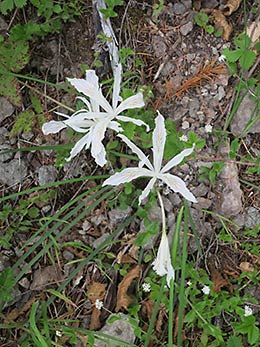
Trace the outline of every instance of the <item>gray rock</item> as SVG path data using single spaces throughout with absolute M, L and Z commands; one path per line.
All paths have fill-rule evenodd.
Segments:
M 242 101 L 232 121 L 230 126 L 232 134 L 236 136 L 238 136 L 242 134 L 247 125 L 250 121 L 250 120 L 255 118 L 259 114 L 259 110 L 257 110 L 256 103 L 249 94 L 247 94 Z M 254 124 L 248 131 L 248 133 L 260 133 L 260 119 L 258 119 Z
M 123 342 L 125 342 L 130 345 L 130 344 L 134 343 L 136 337 L 135 335 L 134 328 L 130 323 L 128 318 L 126 314 L 121 313 L 117 313 L 119 314 L 111 314 L 108 319 L 115 317 L 116 317 L 120 318 L 110 323 L 106 323 L 102 329 L 99 331 L 103 334 L 107 334 L 107 338 L 104 338 L 104 336 L 100 336 L 100 340 L 96 338 L 94 343 L 95 347 L 116 347 L 120 344 L 114 340 L 109 338 L 109 336 L 113 337 L 114 338 L 119 339 Z M 123 346 L 121 342 L 120 345 L 122 345 Z
M 186 8 L 187 9 L 191 9 L 192 7 L 192 1 L 190 0 L 181 0 L 181 1 Z
M 92 245 L 94 249 L 95 247 L 95 249 L 98 248 L 109 236 L 109 234 L 108 233 L 104 233 L 103 235 L 95 240 Z
M 48 184 L 55 182 L 55 181 L 57 177 L 57 171 L 55 167 L 51 165 L 47 165 L 39 168 L 38 173 L 38 179 L 39 185 L 43 185 Z
M 72 261 L 74 258 L 74 254 L 68 251 L 69 250 L 64 250 L 63 253 L 63 258 L 67 261 Z
M 0 127 L 0 144 L 3 145 L 1 144 L 6 144 L 8 142 L 9 134 L 8 130 L 4 127 Z
M 246 211 L 245 218 L 245 226 L 249 227 L 250 228 L 255 228 L 256 226 L 260 225 L 260 211 L 257 209 L 253 207 L 249 207 Z
M 0 166 L 0 183 L 10 186 L 20 183 L 26 177 L 27 173 L 27 167 L 24 161 L 23 160 L 13 159 L 13 160 L 7 163 L 2 163 Z
M 181 27 L 180 30 L 181 34 L 184 36 L 188 35 L 193 29 L 193 22 L 190 21 L 188 22 Z
M 110 221 L 111 224 L 114 225 L 118 225 L 118 224 L 123 222 L 127 217 L 129 217 L 132 212 L 132 208 L 129 206 L 126 210 L 122 210 L 118 208 L 111 210 L 108 214 Z
M 180 3 L 175 3 L 173 6 L 173 12 L 177 15 L 181 15 L 185 13 L 186 12 L 186 8 L 184 4 Z
M 194 118 L 197 119 L 197 113 L 199 110 L 201 105 L 199 99 L 197 98 L 195 98 L 191 100 L 189 104 L 189 115 Z
M 0 97 L 0 106 L 1 104 L 0 113 L 0 123 L 5 119 L 13 114 L 14 110 L 14 108 L 12 104 L 5 98 L 4 97 Z
M 0 16 L 0 31 L 4 31 L 8 29 L 8 25 L 5 20 L 4 20 L 2 16 Z
M 158 57 L 164 56 L 166 54 L 167 48 L 166 44 L 162 38 L 162 37 L 154 35 L 152 39 L 152 44 L 154 51 L 155 56 Z
M 199 197 L 206 196 L 207 192 L 208 194 L 209 189 L 204 183 L 200 183 L 202 184 L 198 184 L 200 185 L 192 189 L 191 190 L 195 197 Z
M 4 152 L 9 150 L 10 148 L 11 150 L 11 146 L 4 144 L 2 145 L 0 145 L 0 162 L 6 162 L 6 161 L 11 159 L 13 157 L 13 153 L 9 153 L 1 154 L 1 152 Z

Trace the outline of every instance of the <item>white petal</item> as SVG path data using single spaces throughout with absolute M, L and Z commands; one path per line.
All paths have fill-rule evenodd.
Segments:
M 130 109 L 136 108 L 140 108 L 144 106 L 143 94 L 142 93 L 138 93 L 138 94 L 132 96 L 123 101 L 116 109 L 115 111 L 116 115 L 118 115 L 125 110 Z
M 83 79 L 80 79 L 74 78 L 72 79 L 68 79 L 68 80 L 77 90 L 90 98 L 95 100 L 95 102 L 101 106 L 106 112 L 112 113 L 113 109 L 112 108 L 108 102 L 104 97 L 99 89 L 97 89 L 95 84 L 93 85 L 89 82 Z
M 122 132 L 123 130 L 121 126 L 118 122 L 114 121 L 110 121 L 108 125 L 108 129 L 109 128 L 117 132 L 118 134 L 118 132 Z
M 70 161 L 73 158 L 85 147 L 85 149 L 88 149 L 90 145 L 91 141 L 91 133 L 88 133 L 79 140 L 72 149 L 70 153 L 69 159 L 68 157 L 66 160 L 66 161 Z
M 196 198 L 194 196 L 188 189 L 186 186 L 185 182 L 180 178 L 176 176 L 169 174 L 159 174 L 158 177 L 160 179 L 166 183 L 174 192 L 178 192 L 179 193 L 186 199 L 192 202 L 197 202 Z
M 155 183 L 157 178 L 155 177 L 153 177 L 149 182 L 143 191 L 139 198 L 139 206 L 143 200 L 148 196 L 153 187 Z
M 173 158 L 162 168 L 161 173 L 164 173 L 168 171 L 173 167 L 177 165 L 182 162 L 183 159 L 188 156 L 193 152 L 194 146 L 191 148 L 185 149 L 180 153 Z
M 107 121 L 99 121 L 92 129 L 92 139 L 91 154 L 93 158 L 95 158 L 96 163 L 100 166 L 104 166 L 106 162 L 106 152 L 103 144 L 102 141 L 104 138 L 108 123 Z
M 150 171 L 146 169 L 134 168 L 127 168 L 122 171 L 117 173 L 116 173 L 109 178 L 105 180 L 102 186 L 108 185 L 112 185 L 115 186 L 120 184 L 123 183 L 129 182 L 139 177 L 149 177 L 151 172 Z
M 137 125 L 140 126 L 144 125 L 146 127 L 146 131 L 149 131 L 150 129 L 148 125 L 142 121 L 134 118 L 123 116 L 117 116 L 116 119 L 126 122 L 132 122 L 132 123 Z
M 142 165 L 146 165 L 150 170 L 154 172 L 154 169 L 152 165 L 149 160 L 141 150 L 125 136 L 120 134 L 121 135 L 116 135 L 121 138 L 134 153 L 138 156 L 142 163 Z
M 45 135 L 58 133 L 61 130 L 67 127 L 65 123 L 61 121 L 55 121 L 53 120 L 49 122 L 43 124 L 42 129 L 42 130 L 44 134 Z
M 153 270 L 160 276 L 168 275 L 167 276 L 167 283 L 170 288 L 170 280 L 173 279 L 174 281 L 174 270 L 171 263 L 171 259 L 169 245 L 168 239 L 165 231 L 163 231 L 162 234 L 161 240 L 156 258 L 152 264 L 153 266 Z
M 76 99 L 78 99 L 82 101 L 87 107 L 89 112 L 94 111 L 92 108 L 90 103 L 85 97 L 77 96 Z
M 155 124 L 156 124 L 155 128 L 153 132 L 153 156 L 154 168 L 157 173 L 161 170 L 162 161 L 163 159 L 164 149 L 166 138 L 166 131 L 165 127 L 164 118 L 160 113 L 158 110 L 158 115 L 155 120 Z
M 95 70 L 86 70 L 86 81 L 91 84 L 92 84 L 93 88 L 97 90 L 99 90 L 98 76 L 96 74 Z
M 114 75 L 114 84 L 113 89 L 112 102 L 112 106 L 114 110 L 117 107 L 119 99 L 120 89 L 121 80 L 122 72 L 122 66 L 121 64 L 117 64 L 119 65 L 115 68 Z

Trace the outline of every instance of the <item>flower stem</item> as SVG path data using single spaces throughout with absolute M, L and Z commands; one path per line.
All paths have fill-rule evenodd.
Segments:
M 161 208 L 162 220 L 162 232 L 166 233 L 166 222 L 165 211 L 163 202 L 162 197 L 159 191 L 160 190 L 156 190 L 159 202 Z

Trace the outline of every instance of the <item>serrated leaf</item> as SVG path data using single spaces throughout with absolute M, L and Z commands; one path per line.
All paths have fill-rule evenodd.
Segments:
M 13 10 L 14 6 L 14 4 L 13 0 L 3 0 L 0 4 L 0 10 L 2 13 L 2 14 L 6 15 L 8 11 L 9 11 Z
M 14 106 L 21 107 L 22 105 L 22 99 L 20 94 L 20 90 L 19 83 L 18 79 L 12 76 L 4 74 L 0 75 L 0 95 L 1 95 L 7 98 Z M 0 68 L 1 70 L 1 65 Z
M 27 110 L 22 112 L 18 115 L 11 131 L 10 134 L 12 137 L 31 131 L 35 121 L 35 115 L 33 111 L 31 110 Z
M 21 8 L 25 6 L 27 1 L 28 0 L 14 0 L 14 3 L 17 8 Z
M 242 342 L 241 344 L 241 339 L 239 337 L 235 336 L 230 336 L 228 340 L 227 341 L 227 347 L 243 347 Z
M 21 41 L 17 41 L 9 40 L 6 42 L 2 42 L 0 45 L 0 70 L 2 70 L 4 66 L 4 70 L 8 70 L 14 72 L 18 72 L 23 69 L 28 62 L 29 60 L 29 46 L 27 42 Z
M 227 47 L 226 49 L 224 49 L 222 53 L 226 58 L 227 60 L 229 60 L 227 61 L 232 63 L 237 61 L 243 53 L 244 51 L 242 49 L 238 49 L 234 51 L 230 51 Z
M 250 46 L 252 41 L 251 40 L 248 35 L 244 34 L 241 34 L 235 38 L 234 41 L 235 45 L 243 50 L 247 50 Z
M 242 68 L 242 69 L 247 70 L 253 65 L 256 58 L 256 54 L 252 51 L 249 50 L 245 51 L 244 51 L 242 56 L 240 57 L 239 61 Z

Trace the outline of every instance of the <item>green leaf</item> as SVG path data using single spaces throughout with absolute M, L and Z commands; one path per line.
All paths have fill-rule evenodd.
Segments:
M 241 339 L 239 337 L 235 336 L 230 336 L 228 340 L 227 341 L 227 346 L 225 347 L 243 347 L 242 342 L 241 344 Z
M 239 138 L 235 138 L 231 143 L 230 148 L 230 152 L 229 156 L 231 160 L 235 159 L 237 155 L 237 152 L 240 146 L 240 143 Z
M 205 26 L 207 23 L 209 19 L 208 15 L 205 13 L 200 12 L 202 13 L 197 13 L 194 18 L 197 25 L 199 25 L 201 27 L 205 27 Z
M 259 328 L 254 325 L 253 324 L 250 328 L 250 330 L 248 332 L 248 342 L 253 345 L 254 344 L 258 341 L 259 343 Z
M 238 61 L 238 60 L 243 53 L 244 51 L 242 49 L 238 49 L 233 51 L 231 51 L 227 48 L 226 48 L 222 51 L 222 55 L 224 55 L 226 57 L 227 61 L 232 63 Z
M 31 131 L 35 121 L 35 115 L 33 111 L 32 110 L 29 110 L 19 113 L 11 131 L 10 134 L 12 137 Z
M 9 11 L 13 10 L 14 6 L 14 4 L 13 0 L 3 0 L 0 4 L 0 10 L 2 13 L 2 14 L 6 15 L 8 11 Z
M 212 34 L 214 31 L 214 27 L 211 25 L 206 25 L 205 28 L 206 32 L 210 34 Z
M 12 298 L 12 287 L 14 286 L 14 282 L 15 283 L 13 270 L 9 267 L 5 269 L 0 273 L 0 300 L 5 301 L 10 301 Z
M 0 70 L 9 70 L 13 72 L 18 72 L 25 67 L 29 60 L 29 46 L 27 42 L 22 41 L 18 41 L 8 40 L 9 41 L 0 43 Z
M 14 105 L 18 107 L 22 107 L 22 99 L 20 93 L 20 89 L 19 82 L 17 78 L 10 75 L 3 74 L 1 75 L 0 73 L 0 95 L 4 96 L 5 97 Z
M 117 17 L 117 13 L 115 12 L 111 9 L 100 9 L 100 11 L 104 16 L 106 20 L 110 18 Z
M 242 69 L 247 70 L 253 65 L 256 58 L 256 56 L 255 52 L 251 51 L 252 50 L 247 50 L 246 52 L 245 50 L 239 59 L 240 64 L 242 68 Z
M 234 40 L 235 45 L 243 50 L 247 50 L 250 46 L 252 41 L 251 40 L 247 34 L 241 34 L 237 36 Z

